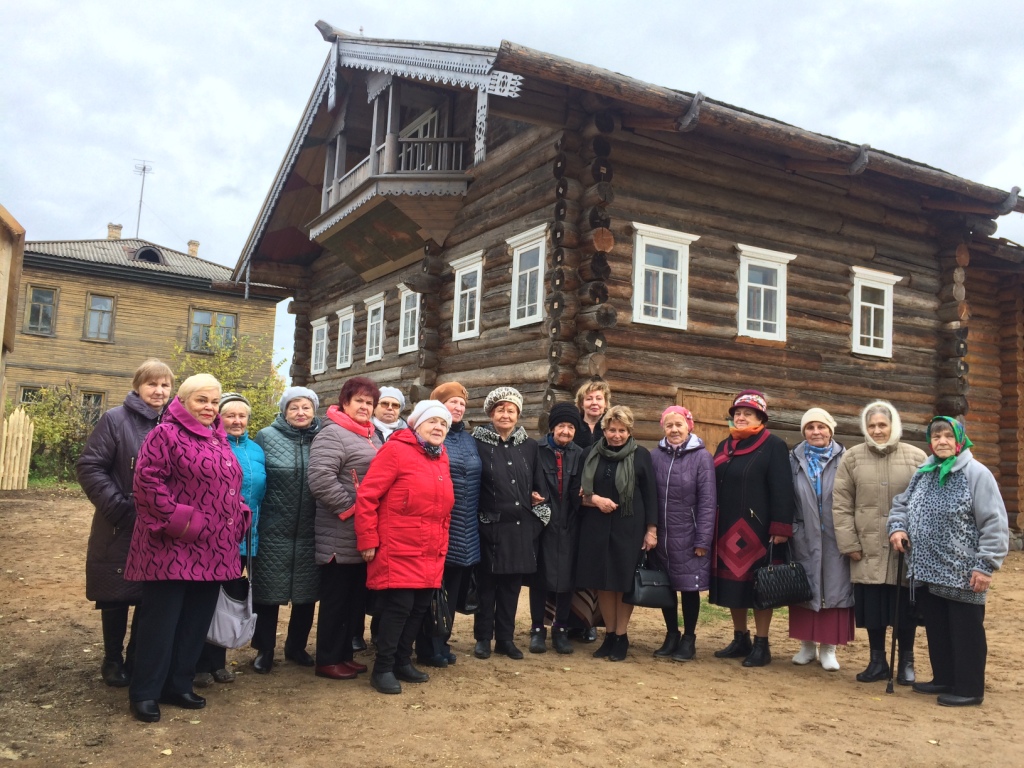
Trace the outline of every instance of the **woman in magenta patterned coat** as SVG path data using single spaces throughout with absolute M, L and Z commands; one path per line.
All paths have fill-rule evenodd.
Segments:
M 128 692 L 133 716 L 146 723 L 160 720 L 159 702 L 190 709 L 204 708 L 206 700 L 192 692 L 193 673 L 218 599 L 219 583 L 241 576 L 239 546 L 250 521 L 250 512 L 241 495 L 242 474 L 220 422 L 218 411 L 221 388 L 217 379 L 204 373 L 186 379 L 164 414 L 163 421 L 150 432 L 139 453 L 134 480 L 134 493 L 137 515 L 124 578 L 144 583 L 135 666 Z

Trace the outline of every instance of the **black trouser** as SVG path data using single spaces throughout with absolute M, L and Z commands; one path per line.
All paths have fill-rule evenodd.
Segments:
M 226 668 L 226 648 L 207 642 L 203 645 L 202 650 L 196 664 L 195 673 L 209 673 Z
M 933 679 L 936 684 L 951 686 L 955 695 L 970 697 L 980 697 L 984 695 L 985 672 L 987 653 L 987 641 L 984 626 L 985 605 L 965 603 L 937 596 L 929 591 L 921 597 Z
M 515 620 L 519 597 L 524 577 L 523 574 L 493 574 L 489 570 L 486 560 L 478 570 L 478 592 L 480 604 L 474 618 L 474 635 L 476 640 L 490 641 L 492 637 L 499 641 L 513 641 Z
M 459 603 L 460 597 L 468 589 L 470 579 L 475 566 L 468 566 L 446 565 L 443 574 L 443 583 L 447 592 L 449 612 L 449 624 L 453 629 L 456 612 L 456 607 Z M 422 659 L 443 655 L 447 656 L 451 651 L 449 643 L 451 633 L 442 638 L 429 635 L 425 630 L 426 622 L 426 617 L 416 637 L 415 647 L 417 656 Z
M 352 639 L 354 634 L 360 627 L 365 614 L 366 598 L 366 563 L 342 564 L 333 561 L 320 567 L 320 607 L 317 621 L 316 666 L 329 666 L 353 659 Z
M 540 564 L 536 572 L 526 577 L 529 590 L 529 602 L 532 628 L 543 627 L 545 623 L 545 616 L 547 599 L 549 592 L 545 575 Z M 555 612 L 552 627 L 566 627 L 569 619 L 574 591 L 567 591 L 555 593 Z
M 695 630 L 699 616 L 700 604 L 700 593 L 696 591 L 682 591 L 680 595 L 683 611 L 683 633 L 689 635 L 695 634 Z M 679 622 L 678 604 L 671 608 L 663 608 L 663 614 L 667 631 L 671 632 L 678 630 Z
M 165 694 L 192 693 L 196 663 L 202 649 L 217 603 L 219 592 L 219 582 L 151 581 L 143 583 L 143 598 L 141 614 L 137 629 L 137 649 L 129 690 L 129 700 L 134 701 L 156 700 Z
M 316 602 L 292 605 L 285 645 L 286 653 L 305 649 L 313 623 Z M 253 608 L 257 615 L 256 626 L 251 646 L 261 652 L 272 652 L 276 645 L 276 633 L 280 606 L 275 604 L 254 604 Z
M 389 672 L 396 666 L 403 666 L 410 663 L 413 643 L 422 625 L 424 616 L 429 607 L 433 591 L 432 587 L 421 589 L 392 589 L 375 591 L 377 615 L 381 619 L 377 637 L 376 658 L 373 670 L 374 674 Z
M 125 652 L 123 661 L 127 671 L 130 675 L 134 662 L 134 655 L 140 610 L 137 605 L 132 617 L 130 635 L 127 649 L 124 648 L 124 639 L 127 632 L 130 603 L 126 603 L 115 606 L 107 602 L 108 607 L 104 607 L 101 611 L 101 622 L 104 646 L 104 661 L 122 661 L 122 652 Z

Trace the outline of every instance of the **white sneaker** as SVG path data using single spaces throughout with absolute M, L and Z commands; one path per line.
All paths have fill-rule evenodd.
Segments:
M 817 647 L 815 643 L 811 641 L 802 641 L 800 650 L 792 658 L 793 663 L 799 665 L 806 665 L 814 661 L 817 656 Z M 827 646 L 822 646 L 823 650 Z
M 837 671 L 841 668 L 836 656 L 836 645 L 821 644 L 820 649 L 820 663 L 822 668 L 827 671 Z

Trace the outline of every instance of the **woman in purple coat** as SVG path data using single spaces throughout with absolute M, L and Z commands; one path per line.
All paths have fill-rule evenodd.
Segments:
M 669 657 L 677 661 L 688 661 L 695 656 L 695 632 L 700 606 L 700 592 L 709 588 L 711 563 L 709 553 L 713 539 L 717 498 L 715 472 L 712 458 L 702 439 L 692 433 L 693 419 L 688 409 L 680 406 L 671 406 L 662 413 L 661 422 L 665 436 L 651 453 L 656 478 L 659 510 L 658 521 L 658 541 L 655 551 L 655 558 L 668 573 L 673 589 L 680 591 L 683 610 L 683 634 L 679 630 L 678 606 L 663 609 L 666 626 L 666 636 L 663 645 L 653 653 L 657 657 Z
M 205 699 L 193 693 L 193 675 L 217 602 L 220 583 L 241 576 L 239 546 L 252 516 L 242 497 L 242 473 L 217 414 L 222 387 L 214 376 L 199 374 L 184 380 L 161 421 L 149 434 L 139 453 L 133 485 L 137 517 L 127 560 L 125 579 L 142 582 L 142 598 L 134 669 L 128 691 L 132 715 L 146 723 L 160 720 L 159 702 L 191 710 L 205 707 Z

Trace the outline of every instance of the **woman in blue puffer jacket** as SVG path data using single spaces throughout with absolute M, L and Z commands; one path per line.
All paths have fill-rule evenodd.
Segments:
M 444 443 L 448 454 L 455 499 L 449 531 L 449 546 L 444 568 L 443 583 L 447 591 L 452 623 L 456 606 L 462 603 L 470 584 L 472 572 L 480 559 L 479 523 L 477 514 L 480 490 L 481 462 L 475 441 L 466 427 L 463 417 L 467 406 L 468 394 L 465 388 L 456 381 L 439 385 L 431 394 L 430 399 L 439 401 L 445 405 L 452 417 L 452 423 Z M 417 661 L 423 665 L 443 668 L 455 663 L 457 659 L 448 642 L 450 636 L 443 638 L 431 638 L 421 631 L 416 643 Z

